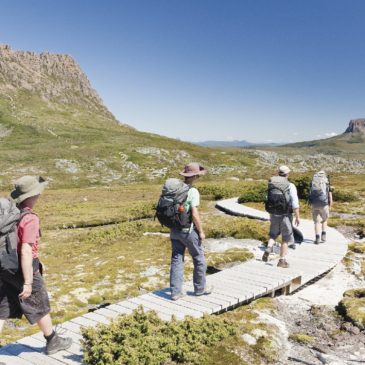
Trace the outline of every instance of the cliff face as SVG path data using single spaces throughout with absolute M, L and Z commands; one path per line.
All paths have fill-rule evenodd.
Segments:
M 24 90 L 38 95 L 45 101 L 56 102 L 64 104 L 72 104 L 85 106 L 89 109 L 93 109 L 102 110 L 108 113 L 101 99 L 91 85 L 87 77 L 72 57 L 68 55 L 58 54 L 42 53 L 38 54 L 34 52 L 24 51 L 15 51 L 7 45 L 0 45 L 0 94 L 16 92 Z
M 346 129 L 345 133 L 360 133 L 365 134 L 365 119 L 361 118 L 363 119 L 355 119 L 350 121 L 349 124 L 348 128 Z

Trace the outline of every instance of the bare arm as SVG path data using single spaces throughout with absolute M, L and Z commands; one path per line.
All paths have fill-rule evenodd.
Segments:
M 293 210 L 295 215 L 295 224 L 298 226 L 300 223 L 300 219 L 299 208 L 297 208 Z
M 329 193 L 329 207 L 331 208 L 333 204 L 333 198 L 331 190 Z
M 200 239 L 203 240 L 205 239 L 205 234 L 203 230 L 201 221 L 199 213 L 197 207 L 193 207 L 192 210 L 192 219 L 195 226 L 199 234 Z
M 31 245 L 27 243 L 23 243 L 21 247 L 21 266 L 24 279 L 24 283 L 23 290 L 19 295 L 22 299 L 24 299 L 28 298 L 31 294 L 32 290 L 33 274 L 33 268 L 32 264 L 33 260 L 32 255 L 32 247 Z

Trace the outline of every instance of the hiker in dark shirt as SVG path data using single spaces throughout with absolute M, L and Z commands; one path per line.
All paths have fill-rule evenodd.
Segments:
M 43 333 L 46 340 L 46 354 L 52 354 L 70 347 L 72 343 L 71 338 L 62 338 L 54 331 L 50 314 L 50 305 L 47 291 L 45 287 L 41 272 L 42 268 L 38 257 L 40 236 L 39 217 L 33 212 L 33 208 L 46 185 L 46 181 L 40 177 L 30 176 L 25 176 L 16 181 L 15 185 L 15 189 L 11 194 L 22 214 L 19 222 L 17 231 L 18 237 L 18 253 L 20 260 L 20 268 L 16 274 L 12 274 L 4 270 L 0 270 L 0 332 L 6 319 L 13 318 L 20 318 L 24 315 L 31 325 L 37 323 Z

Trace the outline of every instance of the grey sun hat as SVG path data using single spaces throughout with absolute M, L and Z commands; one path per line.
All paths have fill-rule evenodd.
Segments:
M 283 165 L 278 168 L 278 173 L 281 174 L 286 175 L 290 173 L 288 172 L 292 171 L 285 165 Z
M 194 162 L 191 162 L 185 166 L 184 171 L 179 174 L 186 177 L 190 177 L 200 175 L 198 176 L 203 175 L 206 173 L 206 169 L 198 163 Z
M 14 188 L 10 195 L 13 200 L 18 204 L 19 204 L 28 198 L 38 195 L 42 193 L 47 184 L 46 180 L 39 176 L 24 176 L 15 181 Z

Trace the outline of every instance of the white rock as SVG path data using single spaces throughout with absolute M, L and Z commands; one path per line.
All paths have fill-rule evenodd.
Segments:
M 241 337 L 245 342 L 251 346 L 257 345 L 256 344 L 257 342 L 255 337 L 254 337 L 249 334 L 245 334 L 241 336 Z

